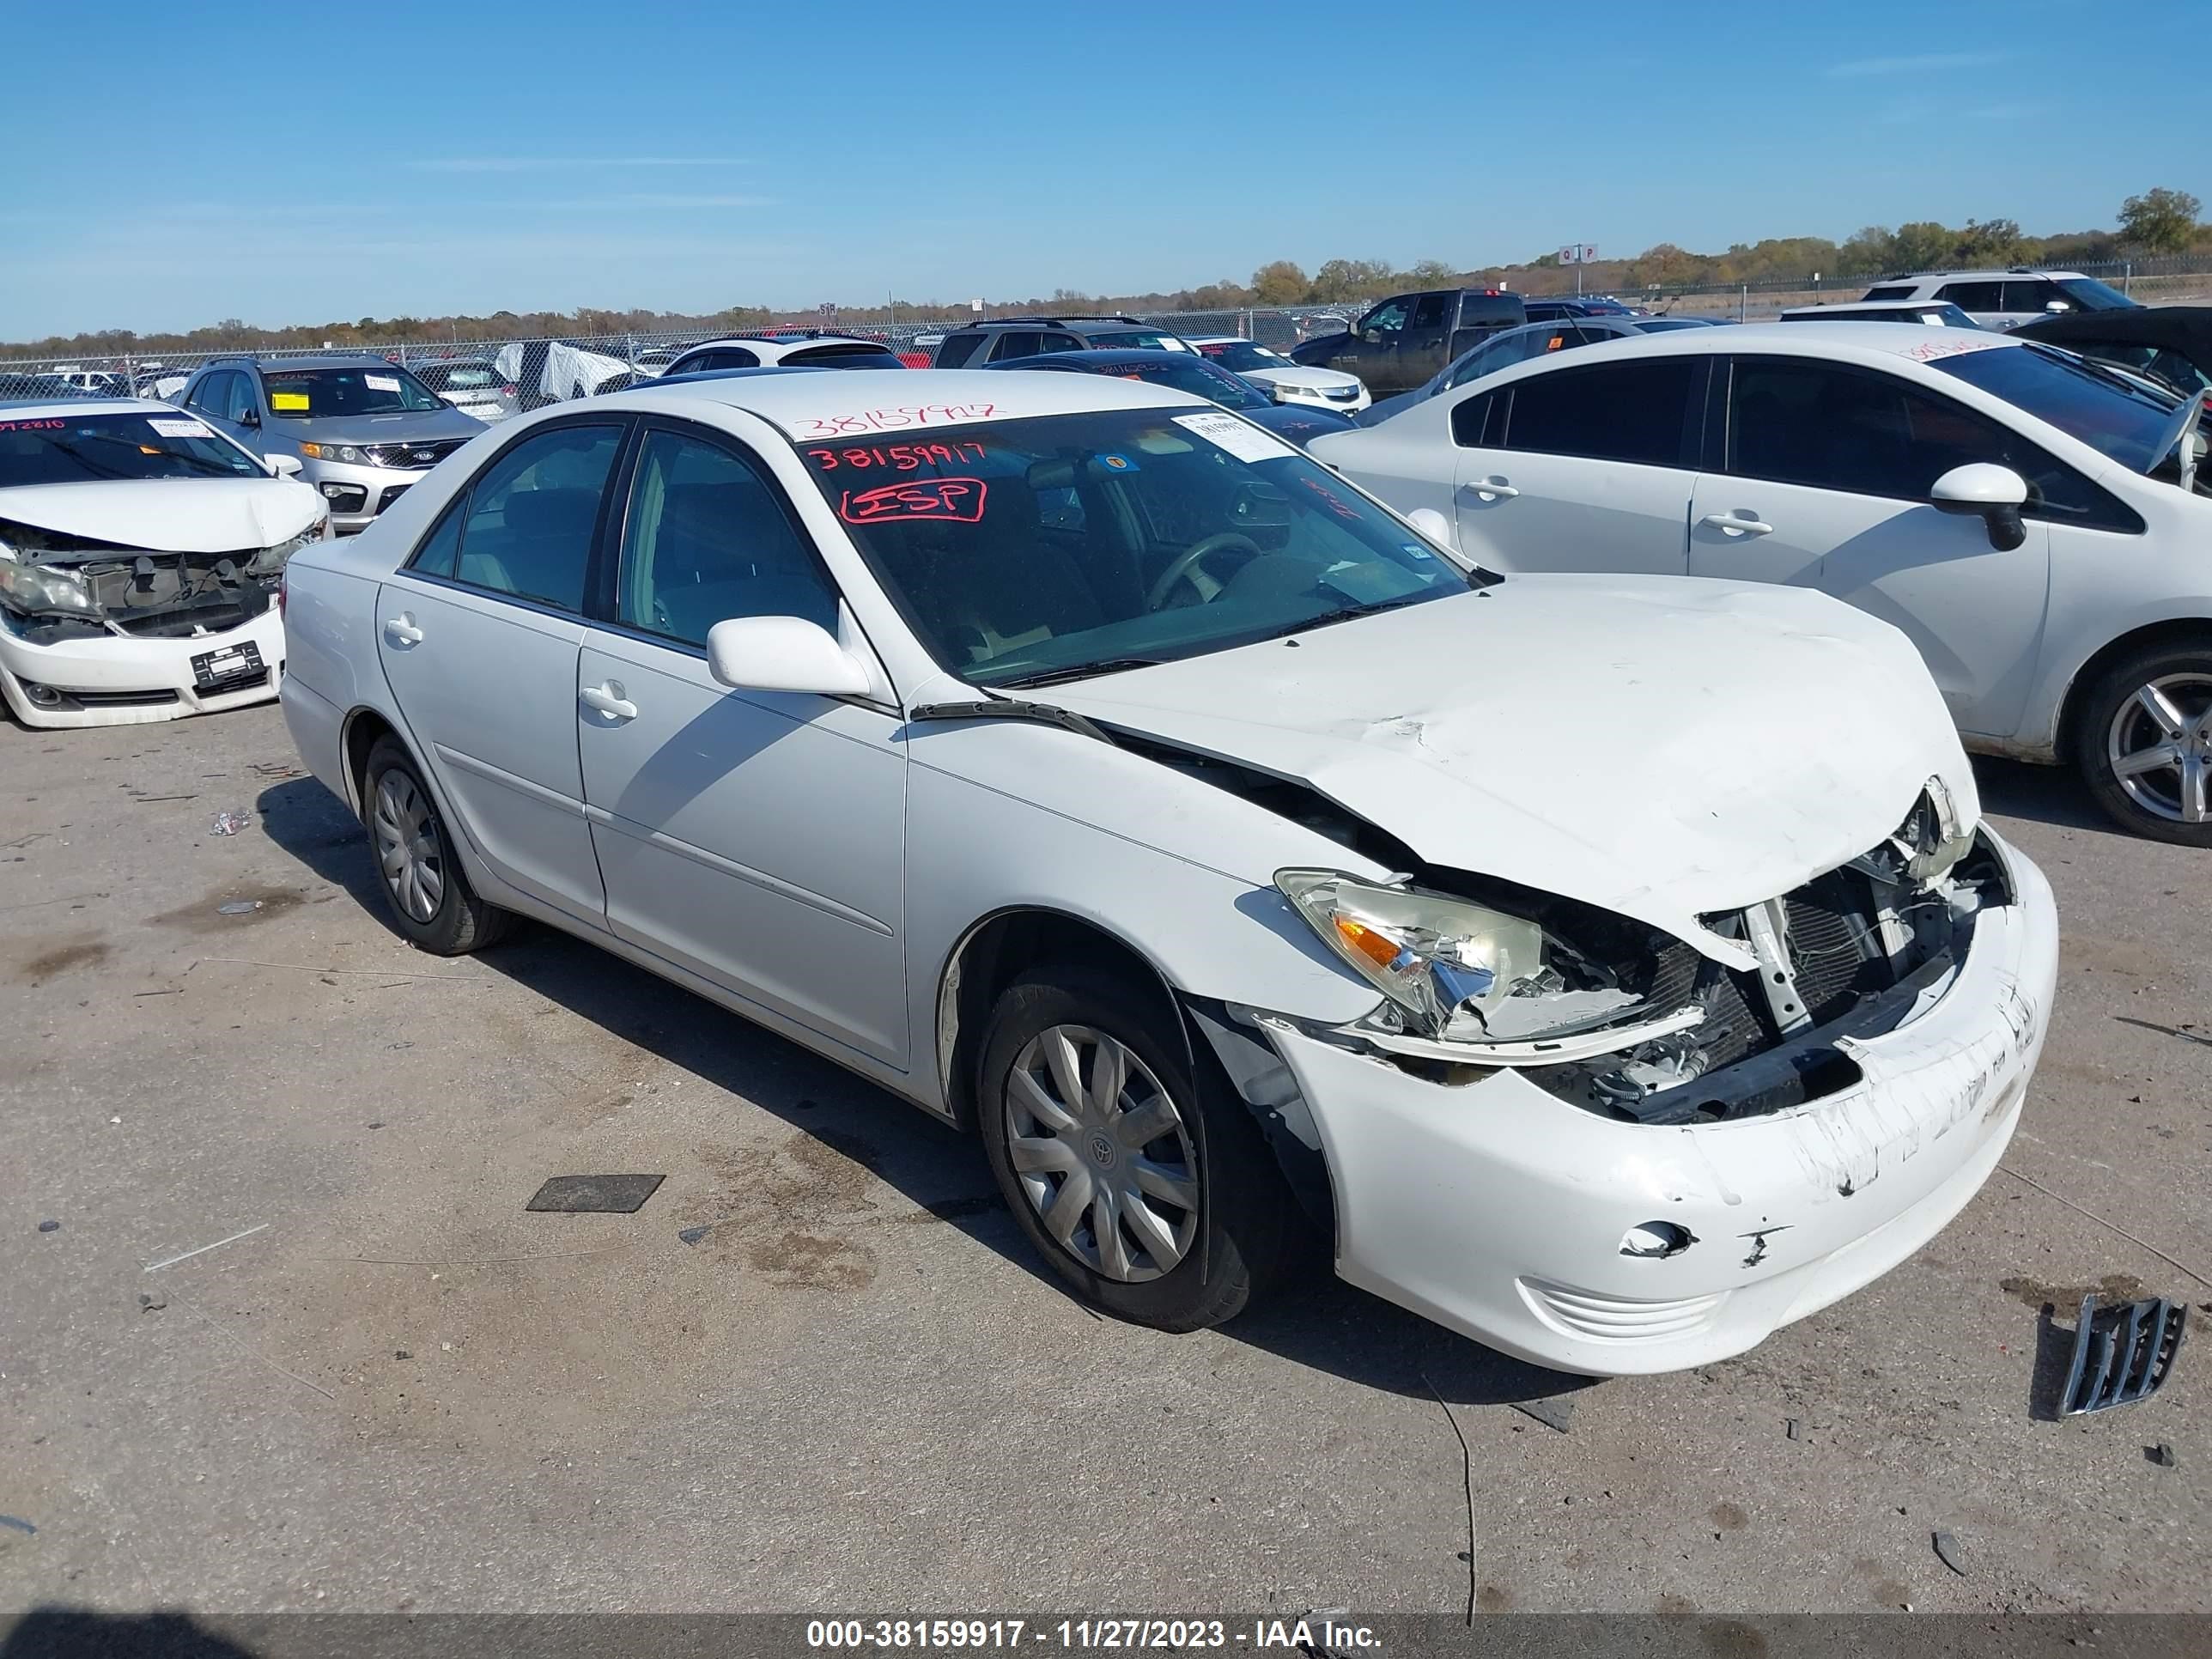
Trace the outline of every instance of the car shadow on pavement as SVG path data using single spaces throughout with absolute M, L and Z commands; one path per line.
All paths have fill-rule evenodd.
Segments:
M 252 1650 L 202 1626 L 188 1613 L 162 1611 L 143 1615 L 105 1613 L 84 1607 L 44 1604 L 21 1614 L 0 1640 L 0 1659 L 254 1659 Z
M 2071 769 L 1977 756 L 1972 763 L 1984 812 L 2046 823 L 2055 827 L 2104 830 L 2118 836 L 2126 834 L 2094 801 L 2077 773 Z
M 921 1207 L 1059 1291 L 1066 1287 L 1036 1255 L 1006 1208 L 975 1141 L 791 1042 L 577 939 L 529 922 L 475 960 L 609 1033 L 761 1109 L 872 1172 Z M 1333 1278 L 1324 1259 L 1284 1288 L 1267 1307 L 1222 1327 L 1220 1335 L 1364 1386 L 1465 1406 L 1556 1400 L 1590 1383 L 1500 1354 Z M 255 803 L 270 840 L 388 927 L 362 827 L 319 781 L 302 777 L 265 789 Z

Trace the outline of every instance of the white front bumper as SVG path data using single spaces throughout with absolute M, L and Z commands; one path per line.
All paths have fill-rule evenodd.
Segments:
M 1349 416 L 1368 409 L 1372 404 L 1371 394 L 1363 382 L 1359 384 L 1352 398 L 1347 401 L 1327 397 L 1321 388 L 1275 383 L 1273 387 L 1279 402 L 1327 410 Z
M 1741 1121 L 1666 1127 L 1606 1119 L 1557 1099 L 1510 1070 L 1462 1087 L 1436 1084 L 1272 1019 L 1266 1025 L 1319 1127 L 1335 1194 L 1340 1276 L 1487 1345 L 1559 1370 L 1605 1376 L 1682 1370 L 1734 1355 L 1881 1276 L 1938 1232 L 1980 1188 L 2008 1146 L 2047 1028 L 2057 967 L 2058 925 L 2049 885 L 2033 862 L 2000 842 L 2019 901 L 1980 916 L 1966 959 L 1943 997 L 1917 1018 L 1880 1037 L 1842 1043 L 1863 1074 L 1850 1089 L 1804 1107 Z M 1654 1220 L 1686 1229 L 1698 1242 L 1671 1258 L 1621 1255 L 1627 1230 Z
M 282 618 L 274 605 L 237 627 L 190 638 L 96 637 L 40 646 L 0 629 L 0 694 L 18 719 L 32 727 L 48 728 L 151 723 L 239 708 L 275 698 L 281 683 L 285 644 Z M 197 686 L 191 659 L 250 641 L 257 647 L 267 671 L 264 681 L 230 691 L 204 694 Z M 65 698 L 58 706 L 40 706 L 25 689 L 27 683 L 55 689 Z

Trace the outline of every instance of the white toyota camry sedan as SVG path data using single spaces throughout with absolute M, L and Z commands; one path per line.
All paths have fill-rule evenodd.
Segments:
M 1984 1182 L 2012 1135 L 2051 1012 L 2057 927 L 2044 878 L 1987 828 L 1944 703 L 1902 634 L 1822 594 L 1742 583 L 1488 574 L 1266 432 L 1182 393 L 1109 377 L 922 372 L 897 377 L 797 374 L 657 385 L 520 418 L 474 440 L 356 540 L 313 547 L 290 565 L 283 708 L 304 759 L 362 815 L 394 925 L 428 951 L 485 946 L 519 914 L 568 931 L 788 1036 L 980 1137 L 999 1185 L 1033 1243 L 1081 1294 L 1129 1320 L 1188 1330 L 1236 1315 L 1318 1239 L 1346 1279 L 1512 1354 L 1584 1374 L 1663 1371 L 1734 1354 L 1882 1273 L 1941 1229 Z

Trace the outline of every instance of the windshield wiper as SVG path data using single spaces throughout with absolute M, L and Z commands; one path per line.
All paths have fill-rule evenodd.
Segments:
M 1032 689 L 1084 678 L 1156 665 L 1163 659 L 1137 656 L 1103 659 L 991 683 L 994 688 Z
M 179 460 L 204 471 L 227 476 L 247 476 L 226 465 L 179 451 L 160 448 L 155 452 L 165 459 Z M 109 433 L 92 432 L 84 435 L 96 441 L 126 447 L 143 452 L 154 447 L 143 444 L 139 441 Z M 82 461 L 88 460 L 77 446 L 65 440 L 49 440 L 53 446 L 76 456 Z M 126 477 L 131 475 L 118 473 L 115 477 Z
M 1088 719 L 1071 710 L 1050 705 L 1010 699 L 993 698 L 975 702 L 919 705 L 908 711 L 908 721 L 983 720 L 1012 720 L 1048 724 L 1115 746 L 1112 737 Z

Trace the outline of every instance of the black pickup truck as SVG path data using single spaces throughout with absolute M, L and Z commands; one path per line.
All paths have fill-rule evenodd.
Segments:
M 1401 295 L 1382 301 L 1364 314 L 1349 331 L 1316 337 L 1297 345 L 1290 355 L 1300 364 L 1348 372 L 1359 377 L 1376 398 L 1422 386 L 1447 363 L 1490 334 L 1528 320 L 1522 299 L 1501 290 L 1449 289 Z

